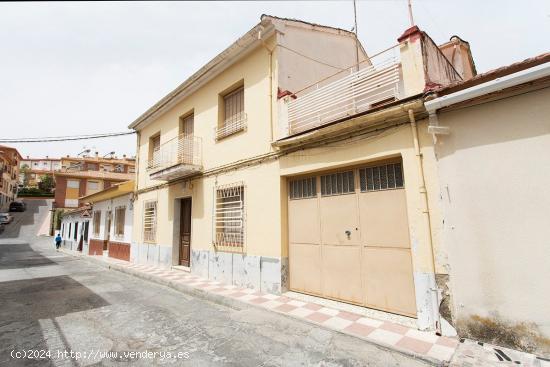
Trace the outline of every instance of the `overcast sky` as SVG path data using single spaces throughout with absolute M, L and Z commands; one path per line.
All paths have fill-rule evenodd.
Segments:
M 348 29 L 353 27 L 353 2 L 349 1 L 269 2 L 65 3 L 0 3 L 0 138 L 10 138 L 88 134 L 124 131 L 133 120 L 257 23 L 262 13 L 298 19 Z M 550 0 L 459 0 L 413 0 L 415 22 L 439 44 L 455 34 L 470 42 L 478 73 L 546 52 L 550 50 Z M 358 35 L 369 54 L 396 44 L 396 38 L 408 27 L 406 0 L 358 1 Z M 31 144 L 14 144 L 23 155 L 57 157 L 81 152 L 84 146 L 97 150 L 102 154 L 115 150 L 118 155 L 135 155 L 135 136 L 65 143 Z

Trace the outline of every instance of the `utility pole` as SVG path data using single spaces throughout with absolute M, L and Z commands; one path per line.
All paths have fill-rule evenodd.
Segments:
M 413 0 L 408 0 L 408 11 L 410 23 L 410 26 L 413 27 L 415 25 L 414 22 L 412 9 L 412 5 L 411 1 Z

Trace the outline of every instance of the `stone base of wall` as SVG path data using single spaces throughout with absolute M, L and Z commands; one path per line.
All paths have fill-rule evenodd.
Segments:
M 166 268 L 170 268 L 172 265 L 172 246 L 167 246 L 155 244 L 141 243 L 132 243 L 130 249 L 130 261 L 139 264 L 143 264 Z
M 250 288 L 265 292 L 277 294 L 284 292 L 288 289 L 288 258 L 275 258 L 249 255 L 236 253 L 218 252 L 206 250 L 192 250 L 191 269 L 192 273 L 202 277 L 242 287 Z
M 109 241 L 109 247 L 108 256 L 114 258 L 127 261 L 130 261 L 130 245 L 129 243 L 125 243 Z
M 88 254 L 91 255 L 103 255 L 103 248 L 104 244 L 102 240 L 93 239 L 89 239 L 89 247 Z

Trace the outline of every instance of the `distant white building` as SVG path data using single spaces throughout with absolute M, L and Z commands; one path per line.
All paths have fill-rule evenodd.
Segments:
M 65 212 L 62 217 L 61 227 L 55 234 L 60 233 L 63 240 L 62 247 L 74 251 L 79 251 L 87 254 L 88 252 L 89 236 L 91 211 L 89 206 L 85 206 Z
M 90 237 L 88 249 L 88 254 L 93 255 L 103 255 L 123 260 L 130 261 L 130 248 L 132 232 L 133 205 L 132 198 L 133 200 L 134 181 L 127 181 L 96 193 L 81 198 L 81 201 L 87 203 L 92 206 L 91 215 L 91 220 Z

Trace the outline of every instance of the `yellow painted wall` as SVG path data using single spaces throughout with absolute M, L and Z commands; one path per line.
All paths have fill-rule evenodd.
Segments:
M 261 46 L 240 62 L 235 64 L 203 87 L 160 117 L 154 122 L 140 131 L 138 188 L 150 186 L 161 182 L 149 179 L 149 175 L 146 169 L 150 137 L 161 132 L 161 145 L 179 135 L 179 117 L 194 111 L 194 135 L 202 138 L 203 166 L 205 170 L 268 152 L 272 149 L 270 143 L 271 137 L 269 115 L 269 59 L 268 52 Z M 218 98 L 219 94 L 241 80 L 244 80 L 244 96 L 245 111 L 247 115 L 247 127 L 244 131 L 215 142 L 215 128 L 218 122 Z

